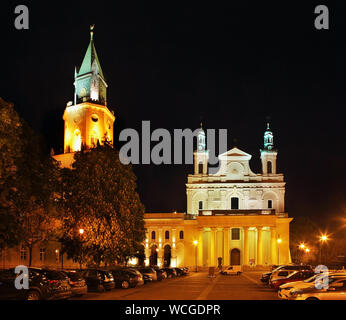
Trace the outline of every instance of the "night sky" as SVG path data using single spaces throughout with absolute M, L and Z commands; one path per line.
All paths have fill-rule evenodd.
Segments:
M 260 173 L 261 168 L 259 150 L 262 146 L 266 120 L 270 119 L 275 145 L 278 149 L 278 172 L 284 173 L 286 183 L 286 211 L 293 217 L 306 216 L 323 221 L 331 218 L 345 216 L 345 139 L 346 67 L 345 32 L 346 10 L 340 3 L 329 4 L 330 18 L 330 30 L 319 31 L 314 28 L 314 8 L 320 2 L 282 1 L 275 5 L 266 5 L 261 1 L 227 1 L 228 5 L 217 5 L 210 2 L 206 5 L 181 6 L 175 2 L 159 6 L 146 2 L 139 6 L 133 2 L 116 4 L 111 1 L 55 1 L 14 1 L 8 3 L 1 1 L 1 83 L 0 94 L 4 99 L 15 103 L 15 108 L 26 121 L 46 138 L 47 153 L 52 146 L 57 154 L 63 151 L 63 112 L 68 101 L 73 100 L 74 65 L 80 66 L 89 42 L 89 25 L 95 23 L 95 45 L 108 85 L 108 106 L 115 111 L 115 138 L 124 127 L 140 130 L 142 120 L 150 120 L 152 129 L 197 128 L 202 119 L 205 128 L 227 128 L 229 148 L 235 145 L 253 156 L 250 164 L 253 172 Z M 138 179 L 138 190 L 148 212 L 186 211 L 185 185 L 188 173 L 192 173 L 193 165 L 134 166 Z M 19 31 L 14 28 L 14 7 L 26 3 L 30 12 L 30 29 Z

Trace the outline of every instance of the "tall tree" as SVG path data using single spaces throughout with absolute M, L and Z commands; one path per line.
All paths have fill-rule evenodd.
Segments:
M 17 161 L 15 190 L 12 194 L 11 198 L 12 206 L 20 222 L 20 237 L 21 243 L 27 247 L 29 251 L 29 266 L 31 266 L 32 260 L 32 252 L 35 245 L 49 240 L 53 237 L 55 230 L 58 226 L 58 215 L 55 208 L 56 191 L 58 186 L 59 170 L 57 162 L 47 154 L 43 153 L 41 140 L 26 123 L 23 123 L 22 137 L 23 145 L 23 156 Z
M 130 165 L 123 165 L 119 159 L 119 154 L 106 140 L 104 145 L 88 150 L 83 150 L 75 154 L 75 160 L 72 170 L 64 169 L 62 176 L 61 202 L 64 214 L 63 224 L 64 234 L 62 238 L 63 246 L 73 240 L 82 238 L 83 249 L 89 253 L 94 263 L 124 261 L 135 254 L 145 237 L 144 220 L 144 208 L 136 191 L 136 178 Z M 84 230 L 84 234 L 78 234 L 80 229 Z M 78 260 L 78 251 L 74 258 Z
M 0 96 L 0 251 L 7 246 L 13 246 L 18 244 L 20 234 L 18 232 L 19 221 L 11 205 L 10 194 L 15 190 L 16 172 L 16 167 L 19 160 L 23 155 L 23 144 L 21 139 L 22 133 L 22 123 L 20 118 L 14 108 L 13 104 L 5 101 Z

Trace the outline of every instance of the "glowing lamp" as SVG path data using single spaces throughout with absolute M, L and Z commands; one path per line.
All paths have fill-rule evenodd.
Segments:
M 198 241 L 196 240 L 194 240 L 193 243 L 196 247 L 198 243 Z
M 79 233 L 82 234 L 84 233 L 84 229 L 80 228 L 82 229 L 79 229 Z

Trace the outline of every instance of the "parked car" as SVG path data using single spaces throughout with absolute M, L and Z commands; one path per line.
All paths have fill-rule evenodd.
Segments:
M 177 274 L 177 276 L 181 276 L 185 275 L 184 271 L 180 268 L 174 267 L 176 268 L 174 268 Z
M 177 276 L 177 273 L 175 269 L 174 268 L 166 267 L 162 269 L 167 273 L 167 278 L 173 278 Z
M 270 288 L 271 286 L 272 281 L 276 281 L 276 280 L 285 278 L 289 276 L 291 274 L 297 271 L 295 270 L 278 270 L 271 275 L 268 284 Z
M 242 269 L 240 265 L 234 265 L 236 266 L 231 266 L 227 268 L 224 270 L 220 271 L 220 274 L 225 275 L 240 275 L 242 273 Z
M 108 271 L 97 269 L 87 269 L 82 274 L 86 282 L 88 289 L 88 291 L 95 291 L 102 292 L 106 290 L 110 290 L 114 288 L 115 286 L 114 278 L 113 278 L 112 274 Z
M 269 272 L 263 273 L 260 280 L 265 283 L 268 283 L 272 274 L 277 271 L 282 270 L 312 270 L 312 267 L 308 265 L 298 265 L 291 264 L 287 265 L 281 265 L 279 266 L 275 269 Z
M 157 273 L 153 268 L 149 267 L 142 267 L 137 269 L 143 276 L 143 279 L 145 275 L 148 280 L 146 281 L 157 281 Z M 145 279 L 144 280 L 145 282 Z
M 77 271 L 62 271 L 69 279 L 69 283 L 71 287 L 73 297 L 74 296 L 81 296 L 87 293 L 88 289 L 86 282 L 81 273 Z
M 141 274 L 136 272 L 135 271 L 124 268 L 120 268 L 118 269 L 111 270 L 115 283 L 115 287 L 120 287 L 124 289 L 127 289 L 131 287 L 136 287 L 137 285 L 141 285 L 145 283 Z
M 322 284 L 325 280 L 325 278 L 328 278 L 328 286 L 336 280 L 341 278 L 346 277 L 346 273 L 323 273 L 322 275 L 320 274 L 316 274 L 313 276 L 303 281 L 299 281 L 295 282 L 287 283 L 280 286 L 278 292 L 278 297 L 281 299 L 288 299 L 291 297 L 291 293 L 292 291 L 301 290 L 308 290 L 314 287 L 318 284 Z
M 162 280 L 167 278 L 167 274 L 165 270 L 161 269 L 158 267 L 153 267 L 157 274 L 157 279 L 158 281 L 162 281 Z
M 298 281 L 302 281 L 312 277 L 314 274 L 314 272 L 310 270 L 302 270 L 300 271 L 293 271 L 292 273 L 285 277 L 275 278 L 271 280 L 270 281 L 270 287 L 276 289 L 277 289 L 282 285 L 286 283 L 289 283 Z M 285 271 L 280 271 L 283 272 Z
M 0 271 L 0 299 L 4 299 L 9 300 L 9 299 L 32 300 L 42 300 L 65 299 L 72 296 L 72 291 L 66 276 L 59 272 L 52 270 L 37 268 L 29 268 L 29 289 L 23 289 L 19 290 L 15 288 L 14 283 L 17 276 L 15 273 L 13 268 Z
M 292 290 L 290 294 L 290 300 L 346 300 L 346 277 L 338 277 L 327 287 L 329 288 L 318 289 L 314 286 L 309 288 Z
M 189 273 L 189 269 L 187 267 L 183 267 L 182 270 L 184 271 L 185 275 L 188 275 Z

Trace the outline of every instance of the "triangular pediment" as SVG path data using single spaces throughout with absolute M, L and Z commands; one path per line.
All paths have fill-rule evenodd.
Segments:
M 252 156 L 249 154 L 241 150 L 236 147 L 233 148 L 224 153 L 219 155 L 219 158 L 222 159 L 231 159 L 233 158 L 239 160 L 250 160 Z

